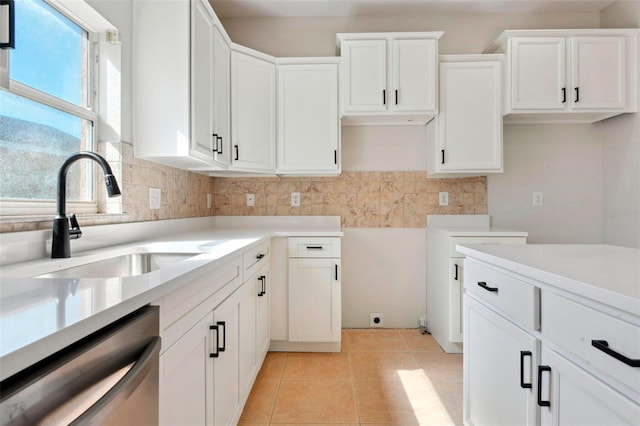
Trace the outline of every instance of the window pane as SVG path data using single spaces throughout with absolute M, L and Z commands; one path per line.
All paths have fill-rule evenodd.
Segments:
M 15 2 L 16 45 L 15 50 L 10 50 L 10 78 L 14 80 L 74 104 L 82 106 L 87 106 L 87 37 L 88 33 L 42 0 L 21 0 Z
M 0 198 L 42 200 L 53 200 L 56 196 L 58 170 L 63 161 L 72 153 L 91 148 L 93 126 L 91 122 L 0 89 Z M 93 197 L 92 185 L 93 161 L 80 160 L 70 168 L 67 177 L 67 200 L 76 201 L 91 201 Z

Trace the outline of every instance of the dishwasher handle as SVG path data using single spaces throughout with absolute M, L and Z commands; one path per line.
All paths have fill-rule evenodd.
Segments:
M 104 423 L 106 419 L 124 403 L 151 371 L 159 355 L 161 344 L 161 337 L 153 337 L 131 369 L 118 382 L 95 403 L 70 424 L 74 426 L 83 425 L 100 424 Z

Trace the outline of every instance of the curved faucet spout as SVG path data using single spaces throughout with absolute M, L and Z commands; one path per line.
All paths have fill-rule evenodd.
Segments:
M 82 234 L 73 214 L 72 221 L 73 229 L 69 230 L 69 219 L 66 215 L 66 177 L 69 167 L 76 161 L 83 158 L 91 159 L 98 163 L 101 167 L 104 173 L 107 192 L 109 197 L 113 197 L 121 195 L 117 181 L 107 161 L 101 156 L 95 153 L 87 151 L 81 151 L 71 155 L 64 161 L 59 170 L 58 174 L 57 197 L 57 210 L 53 225 L 52 253 L 51 258 L 66 258 L 70 257 L 70 238 L 79 238 Z

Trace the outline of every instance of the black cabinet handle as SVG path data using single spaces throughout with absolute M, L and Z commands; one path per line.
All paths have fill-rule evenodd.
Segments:
M 335 266 L 335 281 L 338 281 L 338 266 L 337 264 L 333 265 Z
M 218 137 L 216 133 L 214 133 L 212 134 L 213 140 L 212 152 L 217 153 L 218 149 L 218 144 L 217 146 L 218 138 Z
M 563 99 L 562 97 L 562 103 L 566 103 L 566 88 L 563 87 L 562 90 Z
M 383 105 L 386 105 L 386 91 L 387 90 L 383 89 Z
M 14 0 L 0 0 L 0 6 L 8 6 L 8 29 L 9 27 L 8 36 L 8 41 L 0 44 L 0 49 L 9 49 L 7 48 L 15 49 L 15 4 Z
M 222 138 L 221 136 L 217 136 L 217 150 L 216 150 L 218 154 L 222 154 L 223 153 L 223 149 Z
M 261 259 L 265 257 L 265 254 L 259 253 L 261 254 L 256 255 L 256 259 L 260 260 Z
M 256 279 L 261 282 L 261 289 L 259 293 L 258 294 L 259 297 L 261 297 L 263 296 L 265 292 L 264 291 L 264 280 L 263 282 L 264 276 L 260 276 Z
M 542 373 L 546 371 L 550 373 L 550 379 L 551 377 L 551 366 L 539 365 L 538 368 L 538 383 L 537 402 L 539 406 L 544 407 L 548 407 L 551 405 L 549 400 L 542 400 Z
M 265 295 L 266 293 L 266 276 L 263 275 L 258 278 L 261 280 L 262 284 L 262 295 Z
M 608 342 L 605 340 L 592 340 L 591 342 L 593 347 L 622 362 L 632 367 L 640 367 L 640 359 L 632 359 L 625 356 L 620 353 L 613 350 L 609 348 Z
M 520 354 L 520 384 L 521 388 L 523 388 L 527 389 L 532 388 L 532 383 L 525 383 L 524 378 L 524 358 L 528 356 L 531 360 L 532 356 L 532 352 L 530 351 L 521 351 Z
M 576 103 L 579 102 L 579 87 L 576 87 L 575 90 L 576 94 L 575 101 Z
M 305 247 L 309 250 L 322 250 L 323 248 L 323 246 L 307 246 Z
M 234 144 L 235 152 L 235 156 L 234 160 L 236 161 L 239 160 L 239 148 L 237 144 L 235 146 Z
M 495 292 L 497 293 L 499 289 L 496 287 L 492 287 L 488 286 L 486 282 L 477 282 L 477 285 L 486 290 L 490 292 Z
M 459 268 L 458 264 L 453 265 L 455 266 L 455 273 L 454 280 L 458 281 L 459 279 Z
M 396 88 L 395 93 L 395 105 L 398 105 L 398 91 Z
M 208 355 L 212 358 L 216 358 L 219 356 L 218 347 L 218 338 L 219 330 L 217 325 L 210 325 L 209 329 L 215 331 L 215 334 L 214 345 L 213 345 L 215 352 L 212 352 Z
M 224 321 L 217 321 L 217 326 L 222 328 L 222 346 L 217 346 L 218 351 L 223 352 L 225 351 L 226 345 L 226 322 Z
M 334 150 L 334 164 L 338 165 L 337 164 L 337 150 Z
M 441 151 L 441 164 L 445 164 L 445 151 L 443 148 Z

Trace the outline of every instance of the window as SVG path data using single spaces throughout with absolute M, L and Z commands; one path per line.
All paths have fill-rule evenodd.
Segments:
M 57 173 L 61 164 L 71 153 L 82 150 L 94 150 L 94 132 L 97 116 L 94 106 L 93 62 L 92 53 L 95 35 L 44 0 L 17 0 L 15 4 L 15 49 L 0 51 L 8 65 L 8 80 L 0 90 L 0 201 L 3 215 L 48 213 L 53 211 L 57 184 Z M 67 201 L 79 203 L 74 208 L 76 212 L 96 212 L 93 178 L 94 163 L 82 161 L 76 163 L 70 168 L 67 181 Z

